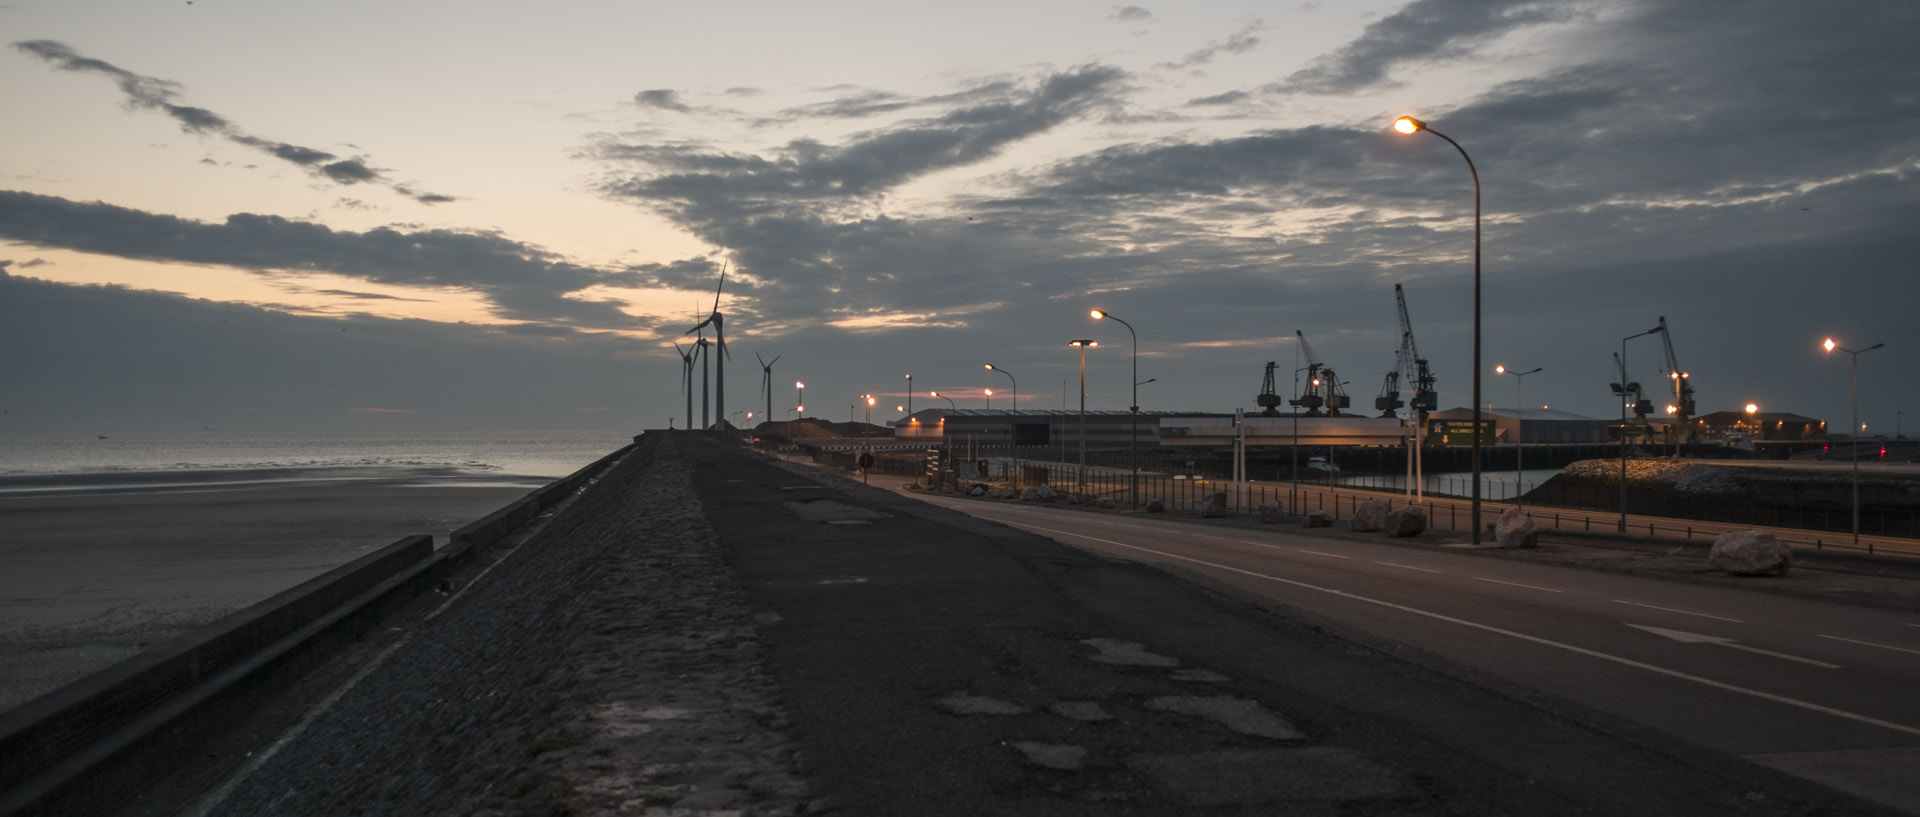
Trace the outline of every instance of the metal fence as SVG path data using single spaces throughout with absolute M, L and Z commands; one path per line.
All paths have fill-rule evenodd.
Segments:
M 1316 482 L 1257 481 L 1236 483 L 1214 474 L 1142 470 L 1136 483 L 1124 451 L 1091 456 L 1084 473 L 1078 464 L 976 449 L 970 458 L 956 458 L 949 451 L 877 454 L 869 473 L 918 478 L 933 476 L 926 484 L 939 485 L 937 471 L 951 470 L 961 489 L 975 482 L 1005 484 L 1019 490 L 1044 482 L 1064 500 L 1073 493 L 1090 500 L 1106 496 L 1122 507 L 1142 506 L 1158 498 L 1169 512 L 1199 513 L 1210 496 L 1224 492 L 1228 515 L 1257 516 L 1270 501 L 1287 517 L 1299 517 L 1314 509 L 1325 509 L 1336 518 L 1350 517 L 1359 504 L 1372 499 L 1408 505 L 1410 501 L 1398 483 L 1382 488 L 1392 477 L 1336 477 L 1336 484 L 1327 484 L 1325 472 L 1315 472 Z M 1731 526 L 1768 528 L 1789 544 L 1808 548 L 1851 550 L 1851 508 L 1831 503 L 1767 503 L 1748 498 L 1634 490 L 1629 493 L 1628 515 L 1664 518 L 1630 523 L 1629 533 L 1651 537 L 1711 541 Z M 1536 523 L 1551 531 L 1616 533 L 1620 524 L 1619 483 L 1568 481 L 1557 482 L 1550 492 L 1532 490 L 1522 499 Z M 1421 506 L 1427 511 L 1430 529 L 1471 532 L 1470 478 L 1429 479 Z M 1862 508 L 1861 535 L 1920 539 L 1920 519 L 1909 509 Z M 1516 502 L 1495 483 L 1483 489 L 1482 523 L 1489 525 Z M 851 470 L 857 468 L 857 453 L 815 453 L 815 460 Z M 1175 462 L 1176 471 L 1208 470 Z M 1858 549 L 1873 553 L 1873 544 L 1864 542 Z

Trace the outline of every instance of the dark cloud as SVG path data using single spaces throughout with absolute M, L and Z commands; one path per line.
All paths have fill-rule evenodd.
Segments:
M 1188 101 L 1187 106 L 1221 106 L 1237 104 L 1252 98 L 1250 94 L 1244 91 L 1229 91 L 1212 96 L 1196 98 Z
M 343 160 L 323 165 L 320 169 L 323 174 L 340 184 L 352 184 L 380 179 L 380 174 L 358 160 Z
M 1466 57 L 1473 48 L 1519 28 L 1571 19 L 1577 14 L 1573 5 L 1559 0 L 1415 0 L 1398 11 L 1368 26 L 1360 37 L 1287 78 L 1278 88 L 1285 91 L 1324 94 L 1348 93 L 1388 81 L 1391 70 L 1403 65 Z
M 610 406 L 614 409 L 597 422 L 616 430 L 665 425 L 664 417 L 640 420 L 635 411 L 648 400 L 640 371 L 678 371 L 675 356 L 618 338 L 580 334 L 528 338 L 487 327 L 371 317 L 317 318 L 118 287 L 60 285 L 26 278 L 0 278 L 0 343 L 29 364 L 10 367 L 4 430 L 259 430 L 406 428 L 428 429 L 577 428 L 582 407 Z M 369 406 L 412 411 L 406 418 L 355 416 Z
M 1263 42 L 1257 33 L 1265 28 L 1265 23 L 1258 21 L 1253 21 L 1221 42 L 1211 43 L 1200 49 L 1191 52 L 1178 61 L 1163 63 L 1158 67 L 1178 70 L 1204 66 L 1212 63 L 1216 57 L 1222 54 L 1239 54 L 1251 51 L 1259 47 Z
M 654 108 L 678 112 L 687 112 L 693 110 L 681 100 L 677 91 L 667 89 L 642 90 L 634 95 L 634 102 L 641 107 Z
M 698 145 L 605 143 L 595 148 L 596 157 L 642 164 L 647 172 L 607 184 L 608 193 L 644 201 L 701 222 L 722 214 L 702 215 L 712 207 L 758 209 L 763 205 L 778 207 L 795 200 L 838 201 L 874 195 L 905 181 L 936 170 L 965 165 L 994 155 L 1008 144 L 1047 130 L 1108 100 L 1123 76 L 1116 68 L 1093 66 L 1045 78 L 1033 88 L 985 99 L 969 95 L 972 103 L 933 117 L 861 135 L 847 145 L 835 147 L 811 141 L 793 141 L 770 157 L 713 153 Z
M 415 194 L 389 182 L 382 174 L 359 159 L 336 160 L 336 156 L 325 151 L 266 139 L 249 134 L 228 119 L 204 108 L 176 104 L 180 86 L 174 82 L 140 75 L 105 61 L 81 56 L 67 45 L 48 40 L 14 42 L 15 48 L 52 64 L 60 70 L 104 75 L 113 78 L 132 108 L 162 112 L 175 120 L 183 131 L 194 134 L 217 136 L 239 145 L 268 154 L 308 170 L 337 184 L 347 185 L 370 182 L 386 184 L 402 194 L 428 204 L 453 200 L 444 196 Z
M 571 264 L 545 251 L 490 233 L 382 228 L 361 232 L 335 231 L 323 225 L 266 215 L 234 214 L 218 225 L 97 203 L 84 203 L 20 192 L 0 191 L 0 237 L 27 244 L 137 259 L 220 265 L 263 272 L 322 271 L 381 283 L 476 290 L 487 297 L 500 317 L 577 329 L 635 328 L 636 321 L 608 303 L 580 299 L 579 292 L 597 285 L 635 286 L 646 282 L 640 273 L 603 271 Z
M 1155 18 L 1152 12 L 1142 7 L 1130 5 L 1116 8 L 1109 18 L 1117 21 L 1130 23 L 1151 21 Z

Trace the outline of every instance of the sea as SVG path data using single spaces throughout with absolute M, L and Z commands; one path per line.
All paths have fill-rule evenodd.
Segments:
M 299 482 L 370 478 L 469 484 L 491 477 L 516 483 L 552 481 L 572 473 L 631 441 L 632 433 L 607 431 L 234 432 L 204 431 L 196 432 L 100 434 L 0 433 L 0 491 L 101 491 L 262 482 Z
M 0 433 L 0 711 L 277 593 L 408 535 L 427 534 L 443 546 L 453 531 L 514 501 L 527 492 L 578 471 L 631 442 L 632 433 L 597 431 L 500 432 L 280 433 L 203 431 L 178 433 Z

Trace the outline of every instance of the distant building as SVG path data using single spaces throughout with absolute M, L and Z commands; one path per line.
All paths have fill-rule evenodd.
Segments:
M 1697 417 L 1698 425 L 1711 434 L 1724 437 L 1730 435 L 1739 436 L 1755 432 L 1757 441 L 1800 441 L 1826 437 L 1826 422 L 1792 413 L 1759 411 L 1750 415 L 1743 411 L 1720 411 Z
M 979 410 L 927 409 L 892 423 L 895 438 L 997 446 L 1011 442 L 1021 446 L 1079 445 L 1081 416 L 1077 410 Z M 1085 416 L 1087 445 L 1093 449 L 1111 450 L 1129 448 L 1130 439 L 1137 439 L 1139 447 L 1231 446 L 1237 434 L 1234 415 L 1226 413 L 1143 411 L 1136 416 L 1123 410 L 1087 411 Z M 1401 421 L 1360 416 L 1324 417 L 1267 417 L 1250 414 L 1242 417 L 1248 446 L 1285 446 L 1297 441 L 1304 445 L 1402 445 L 1408 432 Z
M 1482 420 L 1490 420 L 1495 424 L 1497 444 L 1588 444 L 1609 442 L 1611 428 L 1618 425 L 1618 420 L 1597 419 L 1561 410 L 1528 408 L 1521 411 L 1511 408 L 1494 407 L 1480 411 Z M 1474 411 L 1470 408 L 1454 408 L 1428 413 L 1429 420 L 1472 420 Z

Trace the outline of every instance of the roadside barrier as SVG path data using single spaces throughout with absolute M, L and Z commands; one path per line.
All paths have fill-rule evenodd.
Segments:
M 534 517 L 585 489 L 630 453 L 658 442 L 641 438 L 453 533 L 447 546 L 434 550 L 430 535 L 410 536 L 224 618 L 0 714 L 0 815 L 108 813 L 176 768 L 198 746 L 378 625 L 381 621 Z

